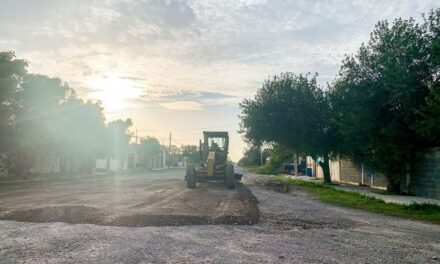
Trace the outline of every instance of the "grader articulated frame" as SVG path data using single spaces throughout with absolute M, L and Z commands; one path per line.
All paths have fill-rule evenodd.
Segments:
M 229 137 L 228 132 L 218 131 L 203 131 L 204 141 L 200 143 L 199 149 L 201 158 L 201 162 L 196 165 L 192 164 L 188 165 L 185 177 L 188 188 L 195 188 L 198 182 L 213 180 L 224 181 L 227 188 L 231 189 L 235 188 L 235 176 L 233 163 L 228 160 Z

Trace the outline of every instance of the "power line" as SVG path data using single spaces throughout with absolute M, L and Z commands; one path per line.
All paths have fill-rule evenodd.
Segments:
M 205 130 L 209 129 L 216 128 L 226 127 L 234 125 L 238 125 L 238 123 L 236 122 L 232 123 L 222 124 L 220 125 L 207 127 L 203 127 L 187 129 L 171 129 L 174 131 L 190 131 L 201 130 Z M 152 131 L 161 132 L 166 132 L 170 130 L 151 129 L 139 129 L 139 131 L 149 131 L 154 132 Z
M 351 35 L 365 20 L 377 6 L 378 5 L 373 5 L 372 8 L 369 9 L 363 18 L 358 21 L 349 33 L 348 36 L 352 36 Z
M 357 22 L 350 31 L 348 35 L 350 39 L 350 37 L 352 34 L 365 20 L 377 6 L 378 5 L 373 5 L 361 19 L 357 21 Z M 328 57 L 332 59 L 337 63 L 340 63 L 337 60 L 332 54 L 337 48 L 340 45 L 336 45 L 334 48 L 329 51 L 328 56 Z M 325 57 L 324 57 L 318 62 L 319 65 L 322 61 L 323 62 Z M 346 40 L 344 40 L 344 42 L 349 42 Z
M 396 47 L 396 50 L 393 51 L 389 50 L 385 52 L 386 55 L 390 55 L 386 60 L 386 62 L 389 62 L 401 53 L 405 48 L 406 47 L 399 47 L 402 43 L 408 39 L 404 38 L 394 44 L 394 47 Z M 423 15 L 423 12 L 430 7 L 430 5 L 434 2 L 430 2 L 421 9 L 419 11 L 415 12 L 420 15 Z M 407 42 L 407 46 L 409 46 L 415 43 L 416 40 L 412 40 L 414 41 L 409 41 Z M 354 57 L 356 57 L 356 54 L 354 54 Z M 331 54 L 328 55 L 331 56 Z M 323 60 L 322 58 L 321 62 Z
M 207 127 L 202 127 L 190 129 L 177 129 L 173 131 L 188 131 L 201 130 L 205 130 L 215 128 L 227 127 L 232 125 L 236 125 L 237 123 L 235 122 L 233 123 L 231 123 L 222 125 Z
M 389 62 L 397 56 L 403 51 L 405 47 L 399 47 L 406 39 L 404 38 L 402 39 L 393 46 L 397 47 L 398 48 L 394 51 L 386 51 L 385 54 L 389 55 L 393 55 L 387 58 L 387 62 Z M 428 9 L 432 2 L 425 6 L 420 10 L 416 12 L 420 15 L 422 15 L 425 10 Z M 412 40 L 414 41 L 410 41 L 406 44 L 409 45 L 414 44 L 416 40 Z

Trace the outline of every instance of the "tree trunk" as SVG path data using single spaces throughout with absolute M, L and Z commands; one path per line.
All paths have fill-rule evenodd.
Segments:
M 397 177 L 388 177 L 387 191 L 392 193 L 396 193 L 397 194 L 401 192 L 400 187 L 400 179 Z
M 387 191 L 393 193 L 399 194 L 401 191 L 400 187 L 402 178 L 398 168 L 389 168 L 387 174 L 387 180 L 388 182 L 387 187 Z
M 324 154 L 324 160 L 320 165 L 323 171 L 324 177 L 324 183 L 327 184 L 331 184 L 330 166 L 330 161 L 328 155 Z

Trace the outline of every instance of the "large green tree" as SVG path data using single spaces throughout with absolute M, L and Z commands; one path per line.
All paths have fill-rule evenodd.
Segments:
M 425 18 L 425 21 L 423 25 L 425 39 L 427 47 L 427 52 L 428 56 L 427 61 L 429 68 L 430 74 L 432 78 L 428 79 L 427 85 L 430 91 L 429 95 L 426 99 L 426 105 L 422 105 L 417 113 L 419 118 L 415 125 L 419 134 L 435 144 L 436 146 L 440 145 L 440 72 L 440 9 L 431 11 Z
M 433 72 L 429 62 L 433 54 L 429 49 L 429 43 L 426 30 L 412 19 L 396 19 L 391 25 L 386 21 L 379 22 L 372 33 L 369 42 L 363 45 L 355 55 L 349 56 L 344 60 L 338 78 L 332 86 L 331 99 L 334 119 L 341 137 L 344 141 L 341 147 L 346 155 L 353 157 L 365 163 L 375 170 L 386 174 L 389 182 L 388 190 L 399 193 L 401 180 L 408 173 L 413 172 L 414 164 L 422 149 L 431 146 L 434 142 L 428 138 L 420 135 L 417 126 L 421 120 L 420 109 L 424 109 L 430 93 L 429 85 L 433 79 Z M 438 122 L 438 117 L 431 116 Z
M 266 80 L 253 99 L 246 99 L 240 104 L 241 110 L 241 131 L 249 142 L 259 145 L 263 142 L 276 143 L 293 150 L 300 154 L 311 155 L 320 163 L 324 173 L 324 182 L 331 183 L 329 164 L 330 156 L 338 146 L 334 131 L 331 125 L 331 110 L 324 90 L 317 84 L 316 76 L 288 73 L 284 73 Z

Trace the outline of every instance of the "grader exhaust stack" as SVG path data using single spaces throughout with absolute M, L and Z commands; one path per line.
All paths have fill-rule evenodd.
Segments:
M 234 167 L 232 162 L 228 161 L 228 157 L 229 137 L 228 132 L 218 131 L 203 131 L 204 141 L 200 145 L 201 161 L 198 165 L 190 164 L 187 168 L 185 178 L 188 188 L 196 188 L 197 182 L 201 182 L 209 180 L 215 180 L 224 181 L 227 188 L 231 189 L 235 188 L 235 180 Z

